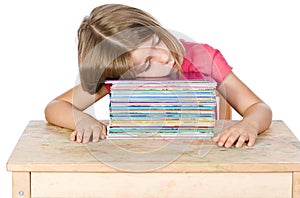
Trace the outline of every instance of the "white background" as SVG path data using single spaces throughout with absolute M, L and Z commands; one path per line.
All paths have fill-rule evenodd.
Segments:
M 299 140 L 300 134 L 299 115 L 299 78 L 298 69 L 300 65 L 299 53 L 300 39 L 300 14 L 297 0 L 260 0 L 244 1 L 226 0 L 196 1 L 192 0 L 178 1 L 164 1 L 160 0 L 144 1 L 135 0 L 111 1 L 96 1 L 86 0 L 76 1 L 50 0 L 46 1 L 30 0 L 12 0 L 0 2 L 0 22 L 1 82 L 1 106 L 0 113 L 1 117 L 0 162 L 0 197 L 11 197 L 11 173 L 6 171 L 6 163 L 23 130 L 30 120 L 44 119 L 43 109 L 49 101 L 61 93 L 74 86 L 78 75 L 77 64 L 76 32 L 83 17 L 89 14 L 92 8 L 105 3 L 122 3 L 138 7 L 150 13 L 161 22 L 164 27 L 181 32 L 198 42 L 207 43 L 220 50 L 237 75 L 259 96 L 272 107 L 274 120 L 283 120 L 296 135 Z M 108 118 L 107 99 L 94 108 L 99 118 Z M 235 113 L 233 119 L 241 119 Z

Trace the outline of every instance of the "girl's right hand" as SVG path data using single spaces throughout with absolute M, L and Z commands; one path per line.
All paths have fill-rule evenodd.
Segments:
M 106 136 L 107 132 L 106 127 L 104 124 L 89 116 L 86 117 L 80 120 L 76 123 L 76 129 L 71 133 L 70 138 L 71 141 L 75 141 L 79 143 L 88 143 L 92 137 L 92 143 L 98 142 L 100 139 L 102 140 L 106 138 Z

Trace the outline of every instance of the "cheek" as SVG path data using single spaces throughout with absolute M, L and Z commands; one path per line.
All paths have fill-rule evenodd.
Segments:
M 149 50 L 145 49 L 137 49 L 131 52 L 131 58 L 133 66 L 138 66 L 143 64 L 143 62 L 146 58 L 146 54 L 149 54 Z
M 172 66 L 168 65 L 162 65 L 154 64 L 149 68 L 150 69 L 146 71 L 138 74 L 137 76 L 140 77 L 163 77 L 167 76 L 171 73 L 172 69 Z
M 131 67 L 134 67 L 138 65 L 138 61 L 136 57 L 137 56 L 131 55 Z

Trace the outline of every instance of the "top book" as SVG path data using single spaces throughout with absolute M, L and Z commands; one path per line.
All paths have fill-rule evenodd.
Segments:
M 164 77 L 154 77 L 129 79 L 108 80 L 105 81 L 105 84 L 134 84 L 143 82 L 151 83 L 155 83 L 159 82 L 168 84 L 169 83 L 175 83 L 173 82 L 180 83 L 199 83 L 212 87 L 216 87 L 217 85 L 216 81 L 212 78 L 210 76 L 204 75 L 200 73 L 183 73 L 175 72 L 177 73 L 173 73 L 168 76 Z

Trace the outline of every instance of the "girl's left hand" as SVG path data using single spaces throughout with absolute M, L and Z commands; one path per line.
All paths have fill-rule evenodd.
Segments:
M 218 146 L 223 146 L 227 148 L 230 148 L 234 143 L 237 148 L 243 147 L 241 146 L 246 142 L 248 142 L 247 146 L 253 146 L 257 137 L 258 133 L 258 130 L 250 124 L 245 121 L 240 121 L 240 122 L 226 129 L 217 135 L 214 139 Z

